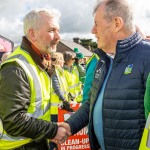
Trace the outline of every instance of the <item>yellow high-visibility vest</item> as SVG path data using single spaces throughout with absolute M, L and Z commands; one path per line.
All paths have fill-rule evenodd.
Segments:
M 12 62 L 16 62 L 22 67 L 26 74 L 29 80 L 30 87 L 30 93 L 31 95 L 30 100 L 30 104 L 27 111 L 26 115 L 32 117 L 43 120 L 50 121 L 50 96 L 51 86 L 50 88 L 51 83 L 50 79 L 47 73 L 39 68 L 38 67 L 35 63 L 31 56 L 25 51 L 19 47 L 10 55 L 10 56 L 8 60 L 3 63 L 2 66 L 7 63 Z M 21 146 L 26 144 L 33 141 L 31 140 L 33 139 L 22 137 L 15 137 L 11 136 L 4 131 L 1 139 L 0 140 L 0 150 L 6 150 L 10 149 L 10 150 Z
M 64 75 L 64 70 L 60 68 L 56 67 L 55 68 L 56 75 L 57 77 L 60 85 L 60 89 L 63 91 L 65 99 L 66 100 L 68 101 L 68 96 L 69 90 L 68 92 L 68 87 L 66 79 Z M 51 114 L 53 115 L 57 115 L 58 113 L 58 107 L 59 103 L 61 103 L 61 101 L 59 99 L 59 98 L 55 92 L 53 88 L 52 87 L 51 98 Z
M 83 91 L 82 88 L 82 83 L 79 79 L 79 74 L 78 70 L 76 66 L 75 65 L 72 71 L 72 72 L 67 71 L 69 70 L 64 70 L 65 74 L 65 75 L 69 89 L 69 91 L 73 96 L 74 97 L 76 102 L 81 102 L 82 98 Z
M 145 127 L 143 133 L 140 145 L 139 150 L 150 150 L 150 113 L 147 119 Z

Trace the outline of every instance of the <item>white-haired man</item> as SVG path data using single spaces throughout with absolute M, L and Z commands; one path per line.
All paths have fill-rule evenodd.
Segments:
M 51 139 L 62 142 L 66 139 L 66 135 L 70 135 L 70 131 L 61 126 L 61 123 L 54 123 L 50 121 L 50 115 L 51 99 L 50 95 L 51 91 L 50 83 L 51 67 L 50 54 L 56 51 L 56 47 L 60 39 L 59 30 L 59 22 L 60 14 L 57 10 L 45 9 L 42 8 L 33 10 L 26 15 L 24 19 L 24 30 L 25 36 L 23 36 L 22 42 L 20 46 L 10 55 L 9 59 L 2 64 L 0 72 L 0 111 L 1 125 L 0 130 L 3 127 L 2 135 L 0 139 L 0 149 L 32 150 L 48 150 L 48 144 L 47 140 Z

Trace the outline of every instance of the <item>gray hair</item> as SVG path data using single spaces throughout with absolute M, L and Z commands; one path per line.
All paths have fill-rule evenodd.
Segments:
M 95 13 L 103 3 L 105 7 L 105 13 L 104 17 L 108 22 L 113 20 L 116 17 L 121 17 L 123 19 L 125 28 L 130 31 L 133 30 L 131 31 L 135 30 L 134 17 L 134 11 L 133 6 L 131 2 L 132 1 L 126 0 L 98 0 L 93 12 L 94 15 Z
M 51 18 L 57 18 L 59 20 L 61 15 L 59 11 L 55 9 L 54 9 L 38 8 L 34 10 L 33 10 L 30 12 L 25 16 L 23 22 L 24 20 L 24 32 L 25 36 L 29 37 L 28 36 L 28 33 L 29 29 L 33 28 L 34 29 L 38 30 L 41 26 L 43 21 L 42 18 L 42 16 L 43 14 Z
M 65 65 L 66 64 L 68 64 L 68 60 L 69 61 L 74 57 L 77 55 L 73 52 L 67 51 L 65 51 L 64 56 Z

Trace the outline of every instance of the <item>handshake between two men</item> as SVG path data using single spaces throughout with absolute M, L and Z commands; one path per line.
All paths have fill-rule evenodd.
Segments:
M 72 135 L 70 125 L 68 123 L 62 122 L 61 123 L 57 123 L 58 127 L 57 134 L 56 135 L 51 141 L 57 144 L 59 144 L 63 143 L 67 140 L 68 136 L 71 136 Z

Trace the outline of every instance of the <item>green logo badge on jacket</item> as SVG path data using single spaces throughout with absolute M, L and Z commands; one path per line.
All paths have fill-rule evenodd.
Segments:
M 132 72 L 133 64 L 128 65 L 125 69 L 124 74 L 131 74 Z

